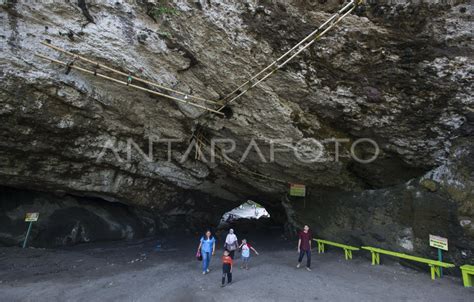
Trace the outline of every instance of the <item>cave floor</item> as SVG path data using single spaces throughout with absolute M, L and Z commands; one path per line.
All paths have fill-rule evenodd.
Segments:
M 162 240 L 160 249 L 156 251 L 157 239 L 136 240 L 127 242 L 95 243 L 60 249 L 38 249 L 0 248 L 0 301 L 7 301 L 474 301 L 474 289 L 463 288 L 460 278 L 448 276 L 432 282 L 428 272 L 421 272 L 390 262 L 373 268 L 367 257 L 355 255 L 353 261 L 345 261 L 340 250 L 332 250 L 323 255 L 313 254 L 313 272 L 295 268 L 297 254 L 294 248 L 296 243 L 282 240 L 263 240 L 252 242 L 261 255 L 252 257 L 250 271 L 239 269 L 240 259 L 236 259 L 237 265 L 233 274 L 234 284 L 220 289 L 220 266 L 217 257 L 211 263 L 211 274 L 202 276 L 199 262 L 194 259 L 197 237 L 179 236 L 179 240 Z M 223 250 L 218 250 L 219 256 Z

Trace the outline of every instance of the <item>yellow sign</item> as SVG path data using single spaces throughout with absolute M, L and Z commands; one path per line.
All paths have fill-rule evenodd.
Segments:
M 290 187 L 290 196 L 306 197 L 305 196 L 305 185 L 299 184 L 291 184 Z
M 446 238 L 441 237 L 433 235 L 429 235 L 429 242 L 431 247 L 434 247 L 443 250 L 448 251 L 448 239 Z
M 34 222 L 38 221 L 39 217 L 39 213 L 26 213 L 25 222 Z

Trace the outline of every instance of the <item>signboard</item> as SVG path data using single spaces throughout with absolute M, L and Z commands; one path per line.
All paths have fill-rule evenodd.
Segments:
M 431 247 L 437 248 L 443 250 L 448 251 L 448 239 L 446 238 L 441 237 L 429 234 L 429 243 Z
M 290 196 L 305 197 L 306 193 L 306 190 L 305 185 L 299 184 L 291 184 L 290 187 Z
M 26 213 L 25 222 L 34 222 L 38 221 L 39 217 L 39 213 Z

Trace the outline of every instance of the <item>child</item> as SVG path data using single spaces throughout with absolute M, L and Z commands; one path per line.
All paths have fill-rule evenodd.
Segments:
M 232 273 L 233 261 L 231 257 L 228 255 L 230 254 L 228 250 L 225 250 L 222 258 L 223 268 L 222 284 L 221 287 L 224 287 L 225 285 L 225 279 L 227 274 L 227 283 L 228 285 L 231 284 L 232 280 Z
M 248 264 L 250 256 L 250 250 L 253 250 L 257 256 L 258 255 L 259 255 L 257 251 L 249 244 L 248 244 L 246 239 L 243 239 L 241 245 L 238 247 L 242 249 L 241 254 L 243 261 L 241 268 L 244 268 L 248 270 Z

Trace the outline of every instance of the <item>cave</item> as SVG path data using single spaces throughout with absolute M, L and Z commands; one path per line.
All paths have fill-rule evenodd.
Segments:
M 105 300 L 204 301 L 203 294 L 216 291 L 175 264 L 172 254 L 189 269 L 197 265 L 195 250 L 206 230 L 213 231 L 220 260 L 224 237 L 232 227 L 240 239 L 248 238 L 278 270 L 275 274 L 254 253 L 255 269 L 273 277 L 284 271 L 295 279 L 277 279 L 283 284 L 312 287 L 290 269 L 303 226 L 309 226 L 312 236 L 356 247 L 368 246 L 429 259 L 440 259 L 439 251 L 429 244 L 433 235 L 449 241 L 449 249 L 443 251 L 443 260 L 457 268 L 444 270 L 447 276 L 460 276 L 459 266 L 474 263 L 474 109 L 472 84 L 472 5 L 465 1 L 365 1 L 328 1 L 174 1 L 62 2 L 0 1 L 0 47 L 0 262 L 10 260 L 5 277 L 10 300 L 21 300 L 30 287 L 18 288 L 15 274 L 38 283 L 41 276 L 54 283 L 63 278 L 77 277 L 84 285 L 96 269 L 127 277 L 121 280 L 96 272 Z M 322 272 L 334 272 L 335 284 L 347 284 L 341 273 L 362 270 L 370 280 L 351 275 L 353 282 L 380 282 L 372 288 L 387 288 L 388 273 L 374 277 L 365 265 L 370 253 L 359 252 L 347 270 L 334 257 L 340 251 L 326 255 L 336 271 L 315 260 Z M 259 203 L 270 216 L 258 219 L 229 219 L 228 213 L 250 201 Z M 250 300 L 281 299 L 264 285 L 269 283 L 283 301 L 295 299 L 291 292 L 283 290 L 266 278 L 258 294 L 244 296 Z M 175 277 L 179 274 L 185 281 L 163 285 L 160 296 L 139 296 L 150 291 L 141 285 L 164 275 Z M 48 292 L 59 300 L 95 299 L 59 284 L 60 292 Z M 300 300 L 348 300 L 333 289 Z M 421 293 L 431 291 L 410 274 Z M 123 293 L 125 279 L 138 290 Z M 412 296 L 396 296 L 399 300 L 420 298 L 413 289 Z M 319 290 L 330 286 L 315 278 Z M 378 300 L 391 300 L 382 292 L 377 292 Z M 405 292 L 400 282 L 392 292 Z M 373 298 L 358 294 L 358 301 Z M 221 270 L 215 265 L 212 274 Z
M 286 217 L 284 209 L 267 202 L 271 209 L 268 211 L 261 205 L 249 200 L 230 210 L 228 205 L 223 204 L 210 215 L 204 215 L 210 208 L 205 208 L 200 211 L 195 209 L 173 208 L 166 215 L 148 208 L 104 199 L 100 197 L 86 196 L 77 193 L 53 192 L 0 186 L 0 218 L 2 222 L 0 226 L 0 245 L 7 246 L 21 246 L 24 242 L 28 223 L 24 221 L 26 213 L 39 213 L 40 216 L 28 238 L 28 246 L 43 248 L 54 248 L 77 245 L 86 243 L 141 239 L 146 237 L 159 238 L 165 234 L 176 235 L 201 233 L 208 229 L 214 230 L 221 235 L 233 227 L 240 235 L 251 235 L 256 238 L 260 238 L 269 233 L 277 237 L 285 233 Z M 228 219 L 233 211 L 239 210 L 242 206 L 246 207 L 253 215 L 246 214 L 242 217 L 236 217 Z M 204 196 L 194 192 L 182 196 L 187 199 L 199 199 Z M 266 240 L 273 240 L 267 236 Z

